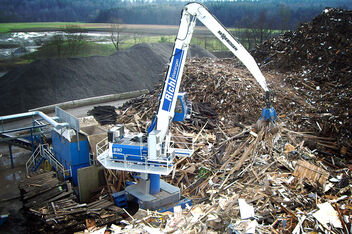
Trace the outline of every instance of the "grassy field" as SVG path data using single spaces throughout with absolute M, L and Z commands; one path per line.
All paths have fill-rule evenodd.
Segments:
M 68 25 L 74 25 L 81 28 L 85 29 L 89 29 L 100 30 L 98 29 L 106 30 L 111 28 L 111 24 L 107 23 L 93 23 L 71 22 L 22 22 L 18 23 L 0 23 L 0 33 L 15 32 L 23 31 L 24 32 L 32 31 L 59 30 L 64 29 Z M 179 27 L 175 25 L 150 25 L 126 24 L 122 24 L 122 27 L 128 30 L 138 30 L 142 29 L 149 30 L 166 30 L 170 29 L 175 30 Z
M 57 51 L 58 48 L 53 44 L 48 43 L 40 47 L 37 52 L 29 53 L 14 60 L 19 64 L 29 63 L 37 59 L 52 57 L 76 57 L 99 56 L 111 55 L 117 51 L 111 42 L 105 40 L 105 44 L 89 41 L 83 41 L 79 48 L 74 50 L 74 53 L 67 45 L 63 44 L 60 52 Z M 119 26 L 123 29 L 121 33 L 125 35 L 119 46 L 120 49 L 126 49 L 136 44 L 143 43 L 151 43 L 168 42 L 173 43 L 176 37 L 176 34 L 178 30 L 178 25 L 135 25 L 123 24 Z M 106 32 L 112 29 L 111 24 L 69 22 L 35 22 L 33 23 L 0 23 L 0 33 L 13 32 L 49 31 L 56 30 L 64 30 L 71 25 L 80 29 L 90 29 L 96 32 Z M 211 52 L 229 50 L 206 28 L 197 26 L 191 42 L 192 45 L 199 45 Z M 240 28 L 227 28 L 234 36 L 238 38 L 245 47 L 248 47 L 248 38 L 244 38 L 244 32 L 248 29 Z M 273 30 L 271 34 L 278 34 L 284 31 Z
M 0 23 L 0 33 L 5 33 L 13 31 L 26 31 L 40 29 L 45 29 L 49 30 L 58 29 L 64 28 L 67 24 L 74 25 L 82 25 L 82 23 L 70 22 L 35 22 L 31 23 Z
M 64 28 L 68 25 L 74 25 L 81 28 L 86 29 L 93 29 L 97 30 L 101 29 L 105 29 L 104 31 L 111 28 L 111 24 L 107 23 L 93 23 L 71 22 L 23 22 L 19 23 L 0 23 L 0 33 L 4 33 L 14 31 L 18 32 L 19 31 L 25 31 L 23 32 L 41 30 L 39 31 L 52 30 L 59 30 Z M 179 25 L 150 25 L 128 24 L 122 24 L 121 27 L 128 31 L 134 31 L 138 32 L 142 30 L 145 30 L 141 32 L 145 32 L 156 33 L 162 31 L 162 32 L 170 35 L 178 29 Z M 195 32 L 196 33 L 207 34 L 211 33 L 203 26 L 197 26 Z M 232 32 L 241 32 L 247 29 L 241 28 L 226 28 Z M 279 33 L 283 31 L 278 30 L 274 30 L 273 33 Z

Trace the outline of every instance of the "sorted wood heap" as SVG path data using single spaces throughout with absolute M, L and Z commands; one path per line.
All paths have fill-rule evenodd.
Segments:
M 231 59 L 214 60 L 207 58 L 201 59 L 190 59 L 186 62 L 184 75 L 181 85 L 181 89 L 187 92 L 193 107 L 192 117 L 187 124 L 176 124 L 188 131 L 198 132 L 204 125 L 206 129 L 222 128 L 225 126 L 230 129 L 235 126 L 250 125 L 257 121 L 265 104 L 263 91 L 248 71 L 239 66 L 237 60 Z M 287 78 L 295 76 L 267 70 L 264 74 L 272 92 L 272 103 L 280 118 L 291 130 L 298 131 L 313 132 L 324 139 L 307 140 L 305 144 L 311 144 L 314 148 L 327 155 L 352 155 L 352 146 L 349 137 L 349 133 L 352 129 L 340 127 L 349 125 L 351 119 L 346 116 L 346 112 L 351 110 L 336 106 L 340 98 L 334 95 L 324 100 L 316 101 L 322 97 L 319 93 L 314 93 L 303 85 L 292 85 Z M 118 116 L 117 123 L 123 123 L 133 131 L 145 132 L 157 110 L 158 104 L 158 96 L 161 91 L 161 85 L 152 94 L 144 95 L 125 104 L 121 109 L 117 110 Z M 328 111 L 334 106 L 331 113 Z
M 122 219 L 123 210 L 120 208 L 115 206 L 113 202 L 105 198 L 97 200 L 88 204 L 84 203 L 83 204 L 76 202 L 77 198 L 74 194 L 70 182 L 60 182 L 56 176 L 55 172 L 49 172 L 34 175 L 21 181 L 19 185 L 25 209 L 30 216 L 32 224 L 31 226 L 36 232 L 59 231 L 79 231 L 96 225 L 100 226 L 118 222 Z
M 304 68 L 312 72 L 321 75 L 315 77 L 317 81 L 330 81 L 337 80 L 341 83 L 350 83 L 351 75 L 351 68 L 349 62 L 352 58 L 352 51 L 349 49 L 352 42 L 352 11 L 331 8 L 325 10 L 310 22 L 301 24 L 295 31 L 289 31 L 282 35 L 272 38 L 260 45 L 253 53 L 257 60 L 268 66 L 286 70 L 292 70 Z

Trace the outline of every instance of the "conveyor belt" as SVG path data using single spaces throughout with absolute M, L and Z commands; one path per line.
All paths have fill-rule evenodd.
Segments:
M 31 141 L 28 140 L 18 136 L 7 133 L 0 133 L 0 139 L 4 139 L 7 143 L 20 147 L 25 149 L 32 150 L 32 145 Z

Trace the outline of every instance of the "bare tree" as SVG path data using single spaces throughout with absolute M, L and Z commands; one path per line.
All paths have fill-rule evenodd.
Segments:
M 263 43 L 263 42 L 271 37 L 272 33 L 272 28 L 271 30 L 272 24 L 267 18 L 267 16 L 266 9 L 264 9 L 260 11 L 258 19 L 255 21 L 255 25 L 252 25 L 251 29 L 253 33 L 255 44 L 255 45 Z
M 113 19 L 112 22 L 113 22 L 111 25 L 111 40 L 113 44 L 117 51 L 119 49 L 120 44 L 124 38 L 122 34 L 125 29 L 123 26 L 122 21 L 122 19 Z
M 281 25 L 281 30 L 286 30 L 290 28 L 290 26 L 289 24 L 291 20 L 291 13 L 290 8 L 285 5 L 286 4 L 281 3 L 280 6 L 280 16 L 281 20 L 280 21 Z
M 134 44 L 141 43 L 141 35 L 139 33 L 135 32 L 133 34 Z
M 57 53 L 57 57 L 61 57 L 63 47 L 64 39 L 63 35 L 61 34 L 57 34 L 55 35 L 51 38 L 51 39 L 50 43 L 54 46 L 55 46 Z
M 243 30 L 242 34 L 243 38 L 246 42 L 249 50 L 250 49 L 251 49 L 257 45 L 262 43 L 266 40 L 267 40 L 271 37 L 273 32 L 272 27 L 272 22 L 267 18 L 267 14 L 265 9 L 264 9 L 260 11 L 259 15 L 256 19 L 253 17 L 248 17 L 248 16 L 242 20 L 242 24 Z
M 76 25 L 66 25 L 65 28 L 65 34 L 66 40 L 68 47 L 69 53 L 72 55 L 77 55 L 83 48 L 85 40 L 85 34 L 86 30 Z

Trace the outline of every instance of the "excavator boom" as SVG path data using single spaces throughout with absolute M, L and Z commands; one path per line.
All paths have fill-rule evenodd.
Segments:
M 160 131 L 160 137 L 164 138 L 167 133 L 171 121 L 174 115 L 177 97 L 178 95 L 184 67 L 185 61 L 197 19 L 203 23 L 240 61 L 244 64 L 254 77 L 265 92 L 269 92 L 269 90 L 264 77 L 253 57 L 248 52 L 208 10 L 203 4 L 193 2 L 195 3 L 188 3 L 183 10 L 179 29 L 172 54 L 168 71 L 165 80 L 162 94 L 158 111 L 156 118 L 156 130 Z

